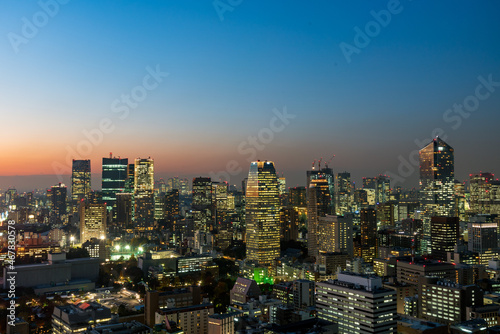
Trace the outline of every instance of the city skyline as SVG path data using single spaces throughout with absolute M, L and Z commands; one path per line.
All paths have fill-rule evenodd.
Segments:
M 226 171 L 228 162 L 236 161 L 239 172 L 230 183 L 239 184 L 252 160 L 274 160 L 279 173 L 284 173 L 289 186 L 305 185 L 305 174 L 314 159 L 336 156 L 331 165 L 335 173 L 349 171 L 354 181 L 388 172 L 398 175 L 403 161 L 416 161 L 411 155 L 438 134 L 456 149 L 456 178 L 463 181 L 469 174 L 487 171 L 494 173 L 499 161 L 496 154 L 486 153 L 484 142 L 498 142 L 500 138 L 496 128 L 500 66 L 496 13 L 500 5 L 492 2 L 479 6 L 469 3 L 444 2 L 430 5 L 407 1 L 352 4 L 320 2 L 313 6 L 304 6 L 300 1 L 288 3 L 286 8 L 273 4 L 243 2 L 221 14 L 211 3 L 168 3 L 152 1 L 139 5 L 127 0 L 118 4 L 103 3 L 97 12 L 94 4 L 71 2 L 62 5 L 29 35 L 25 27 L 43 9 L 38 3 L 25 4 L 9 1 L 0 15 L 0 30 L 5 37 L 0 44 L 4 57 L 2 68 L 4 75 L 0 82 L 5 98 L 0 104 L 5 124 L 22 124 L 24 135 L 14 126 L 6 126 L 0 136 L 4 144 L 4 163 L 0 168 L 0 186 L 26 189 L 51 186 L 60 181 L 54 176 L 35 187 L 24 186 L 34 179 L 14 175 L 70 175 L 70 159 L 91 159 L 96 174 L 100 174 L 100 160 L 111 152 L 130 159 L 151 155 L 157 167 L 156 176 L 165 177 L 177 175 L 190 178 Z M 412 164 L 412 172 L 405 173 L 403 186 L 418 188 L 418 164 Z M 123 100 L 123 95 L 136 96 L 134 101 Z M 92 186 L 98 189 L 98 177 Z

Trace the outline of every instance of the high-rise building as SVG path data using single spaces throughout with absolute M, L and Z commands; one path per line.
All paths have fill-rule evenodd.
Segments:
M 479 264 L 484 265 L 488 265 L 488 261 L 498 257 L 499 253 L 498 250 L 498 223 L 494 219 L 495 216 L 485 215 L 478 215 L 470 217 L 470 221 L 468 224 L 468 250 L 479 254 Z
M 127 170 L 127 175 L 124 192 L 127 193 L 134 193 L 135 172 L 135 165 L 133 164 L 129 164 Z
M 316 188 L 316 196 L 318 213 L 318 217 L 324 216 L 328 214 L 335 214 L 335 180 L 332 168 L 325 167 L 319 170 L 314 169 L 307 172 L 307 187 L 310 187 L 311 184 L 315 184 Z
M 373 207 L 361 209 L 360 216 L 361 240 L 361 255 L 365 262 L 372 262 L 377 254 L 377 222 L 376 211 Z
M 470 210 L 472 215 L 479 214 L 500 214 L 500 182 L 494 179 L 494 174 L 490 173 L 481 173 L 477 174 L 470 174 Z
M 79 202 L 83 199 L 87 199 L 91 191 L 91 164 L 90 160 L 73 160 L 72 165 L 72 190 L 71 188 L 72 194 L 71 198 L 74 205 L 74 213 L 78 208 Z
M 397 311 L 396 292 L 391 289 L 384 288 L 380 277 L 363 275 L 359 275 L 351 273 L 342 272 L 337 275 L 339 279 L 316 283 L 316 307 L 318 318 L 339 323 L 339 333 L 388 333 L 395 334 L 397 331 L 397 324 L 396 319 Z
M 57 220 L 60 220 L 62 216 L 66 214 L 67 210 L 67 205 L 66 201 L 67 193 L 67 187 L 62 182 L 57 185 L 53 186 L 47 190 L 47 196 L 49 208 L 51 213 L 51 217 Z
M 132 199 L 133 195 L 132 193 L 117 193 L 116 196 L 116 222 L 118 226 L 124 229 L 132 228 L 133 208 L 133 203 Z
M 298 238 L 299 221 L 299 217 L 298 213 L 296 209 L 292 207 L 285 207 L 280 210 L 280 231 L 281 229 L 280 236 L 281 240 L 284 241 L 297 240 Z
M 212 190 L 213 192 L 211 178 L 205 177 L 198 177 L 193 179 L 192 188 L 192 212 L 195 229 L 204 232 L 208 232 L 213 230 L 214 225 L 213 218 L 214 214 L 213 210 L 214 208 Z
M 458 217 L 431 217 L 431 253 L 435 259 L 446 261 L 447 259 L 447 252 L 453 252 L 458 240 L 459 234 L 459 222 Z
M 105 239 L 106 235 L 106 224 L 107 210 L 105 204 L 92 204 L 85 202 L 81 202 L 80 207 L 80 242 L 83 243 L 94 238 L 98 240 Z
M 437 136 L 435 139 L 419 151 L 420 161 L 420 192 L 421 216 L 424 222 L 424 237 L 422 247 L 424 253 L 429 251 L 430 231 L 430 218 L 434 216 L 452 216 L 454 212 L 454 149 Z
M 296 187 L 290 188 L 290 196 L 289 203 L 290 201 L 290 206 L 298 208 L 306 208 L 307 206 L 307 194 L 306 187 L 298 186 L 300 187 Z
M 353 221 L 352 217 L 344 216 L 346 217 L 341 216 L 327 215 L 327 216 L 318 218 L 317 236 L 318 246 L 318 250 L 320 254 L 337 252 L 338 253 L 343 252 L 347 253 L 352 258 L 354 253 L 353 248 Z
M 314 183 L 312 183 L 307 190 L 308 195 L 307 198 L 308 203 L 307 206 L 307 210 L 308 224 L 307 228 L 308 230 L 307 239 L 308 255 L 318 260 L 318 238 L 317 234 L 318 224 L 318 215 L 317 194 L 318 192 Z
M 165 196 L 165 219 L 169 222 L 173 222 L 179 215 L 179 192 L 176 188 L 172 190 L 167 192 Z
M 279 196 L 279 187 L 274 163 L 270 161 L 256 161 L 251 163 L 250 167 L 246 192 L 246 218 L 247 258 L 256 262 L 262 266 L 272 266 L 280 253 Z
M 154 219 L 154 160 L 149 158 L 143 159 L 139 158 L 135 160 L 134 185 L 134 215 L 135 225 L 140 229 L 147 229 L 152 226 Z
M 179 180 L 179 187 L 180 185 L 179 194 L 182 196 L 187 196 L 190 194 L 189 183 L 188 179 L 184 178 Z
M 124 192 L 126 184 L 127 176 L 128 163 L 128 159 L 115 158 L 112 157 L 108 158 L 102 158 L 102 192 L 103 200 L 107 205 L 107 211 L 116 210 L 116 194 L 119 193 Z M 113 216 L 116 217 L 116 211 Z
M 375 191 L 376 198 L 375 200 L 377 204 L 382 204 L 388 202 L 390 199 L 391 190 L 390 185 L 390 181 L 389 176 L 383 175 L 379 175 L 376 179 L 376 193 Z
M 351 198 L 351 180 L 349 172 L 342 172 L 337 174 L 337 182 L 336 180 L 337 188 L 337 193 L 336 191 L 337 198 L 335 207 L 338 215 L 343 215 L 347 213 L 351 212 L 352 203 Z
M 293 301 L 295 309 L 304 309 L 315 305 L 315 282 L 313 281 L 302 279 L 293 281 Z

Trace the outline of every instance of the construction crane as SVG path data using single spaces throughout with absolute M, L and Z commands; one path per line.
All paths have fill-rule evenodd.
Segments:
M 325 167 L 328 168 L 328 166 L 335 156 L 334 154 L 326 163 L 325 161 Z
M 312 170 L 315 170 L 315 166 L 316 160 L 315 158 L 312 164 Z

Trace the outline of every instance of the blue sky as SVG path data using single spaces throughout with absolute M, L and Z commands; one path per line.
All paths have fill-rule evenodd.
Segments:
M 24 18 L 32 24 L 43 17 L 41 4 L 54 4 L 56 0 L 35 2 L 7 0 L 0 4 L 1 101 L 0 108 L 4 127 L 0 135 L 4 154 L 0 175 L 54 174 L 54 162 L 64 163 L 68 146 L 73 148 L 86 139 L 82 133 L 96 128 L 102 119 L 110 118 L 115 128 L 81 157 L 92 159 L 94 172 L 100 172 L 99 160 L 110 152 L 123 157 L 154 157 L 158 176 L 201 175 L 224 170 L 228 161 L 236 160 L 243 171 L 233 177 L 234 184 L 248 172 L 249 160 L 237 151 L 238 146 L 269 125 L 274 109 L 286 109 L 296 117 L 259 152 L 259 158 L 274 160 L 278 170 L 287 176 L 290 186 L 303 184 L 312 160 L 337 154 L 332 165 L 336 171 L 350 170 L 355 180 L 389 171 L 398 174 L 399 156 L 406 160 L 417 147 L 414 142 L 430 139 L 433 129 L 440 128 L 447 134 L 447 142 L 456 149 L 456 177 L 463 180 L 470 173 L 484 171 L 497 172 L 498 157 L 500 89 L 491 93 L 456 130 L 442 118 L 445 111 L 475 92 L 479 76 L 500 82 L 500 4 L 495 1 L 448 1 L 432 2 L 416 1 L 355 1 L 219 1 L 232 8 L 220 17 L 212 1 L 71 1 L 58 5 L 58 12 L 38 27 L 38 31 L 15 51 L 12 45 L 12 34 L 23 37 Z M 122 121 L 111 110 L 111 103 L 141 84 L 148 70 L 157 66 L 170 74 Z M 341 42 L 355 46 L 356 26 L 362 30 L 375 19 L 371 13 L 389 9 L 393 5 L 398 11 L 348 62 L 339 47 Z M 418 172 L 404 177 L 406 186 L 417 187 Z

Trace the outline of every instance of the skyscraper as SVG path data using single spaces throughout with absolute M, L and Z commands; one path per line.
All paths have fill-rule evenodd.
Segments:
M 66 185 L 60 183 L 54 186 L 47 190 L 47 196 L 49 208 L 50 210 L 51 218 L 59 221 L 62 217 L 62 216 L 66 214 L 67 205 L 66 200 L 67 193 L 67 189 Z
M 351 181 L 349 172 L 342 172 L 337 174 L 337 198 L 335 207 L 338 215 L 343 215 L 347 213 L 351 212 L 351 205 L 352 207 L 351 198 Z
M 128 159 L 115 158 L 112 157 L 108 158 L 102 158 L 102 197 L 103 201 L 107 204 L 107 210 L 109 211 L 114 209 L 116 212 L 116 194 L 119 193 L 124 192 L 127 177 Z M 116 217 L 116 213 L 114 213 L 113 217 Z
M 498 233 L 497 235 L 498 224 L 494 220 L 495 215 L 479 215 L 470 217 L 470 221 L 468 224 L 468 250 L 470 251 L 479 253 L 479 264 L 483 265 L 483 264 L 487 265 L 489 260 L 498 256 Z
M 213 202 L 214 199 L 212 193 L 213 189 L 211 179 L 206 177 L 193 178 L 192 189 L 192 209 L 195 231 L 207 232 L 213 230 L 213 211 L 214 207 Z
M 454 149 L 437 136 L 435 139 L 419 151 L 420 161 L 420 201 L 422 216 L 421 216 L 424 223 L 422 245 L 422 251 L 427 254 L 429 251 L 431 231 L 430 224 L 430 220 L 432 216 L 449 216 L 454 214 Z
M 318 257 L 318 238 L 317 234 L 318 230 L 318 214 L 317 195 L 319 192 L 316 188 L 316 184 L 311 183 L 307 190 L 307 201 L 308 199 L 307 208 L 307 215 L 308 223 L 307 230 L 308 228 L 307 239 L 308 255 L 315 258 L 317 261 Z
M 83 243 L 94 238 L 99 240 L 105 238 L 106 234 L 106 220 L 107 212 L 105 204 L 92 204 L 84 202 L 81 202 L 80 207 L 80 242 Z
M 377 223 L 376 210 L 372 207 L 361 209 L 360 216 L 361 238 L 361 254 L 365 262 L 373 262 L 373 260 L 377 255 Z
M 154 160 L 149 158 L 143 159 L 139 158 L 135 160 L 134 199 L 134 211 L 135 225 L 139 228 L 146 229 L 152 226 L 154 218 Z
M 500 182 L 494 179 L 494 174 L 482 172 L 478 174 L 470 174 L 470 209 L 472 214 L 500 214 Z
M 438 217 L 431 217 L 431 252 L 434 258 L 440 260 L 447 261 L 447 252 L 453 252 L 458 240 L 459 234 L 459 222 L 458 217 L 445 217 L 442 216 Z
M 280 251 L 279 195 L 279 186 L 274 163 L 270 161 L 256 161 L 251 163 L 250 167 L 246 192 L 246 216 L 247 250 L 247 259 L 256 261 L 261 266 L 273 266 L 275 258 L 279 257 Z
M 71 198 L 74 205 L 75 210 L 77 210 L 79 203 L 82 199 L 87 199 L 89 194 L 91 191 L 91 164 L 90 160 L 73 160 L 72 167 L 72 194 Z
M 311 184 L 315 184 L 316 188 L 316 196 L 318 213 L 318 217 L 324 216 L 328 214 L 335 214 L 335 181 L 333 171 L 333 169 L 326 167 L 319 170 L 312 169 L 314 170 L 307 171 L 307 181 L 306 186 L 310 187 Z

